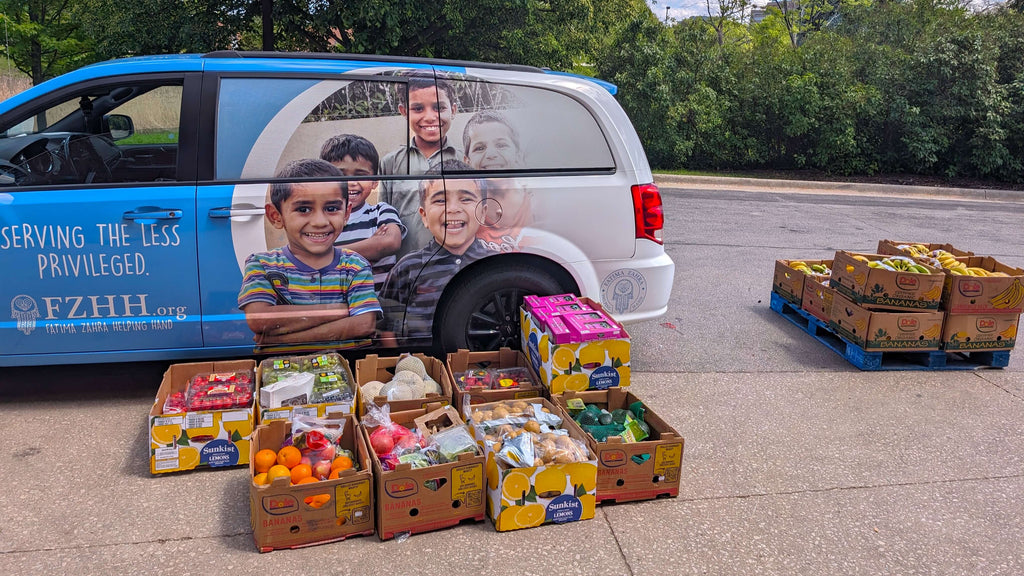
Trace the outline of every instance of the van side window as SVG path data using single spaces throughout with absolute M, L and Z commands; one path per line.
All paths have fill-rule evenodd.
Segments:
M 491 171 L 604 170 L 614 168 L 614 161 L 606 140 L 596 120 L 584 106 L 568 96 L 546 89 L 460 80 L 448 80 L 456 88 L 459 112 L 449 134 L 456 138 L 465 155 L 462 160 L 474 169 Z
M 170 84 L 153 82 L 130 84 L 121 83 L 91 88 L 76 93 L 27 113 L 10 126 L 0 128 L 0 186 L 86 185 L 96 183 L 172 181 L 177 178 L 177 151 L 182 101 L 182 84 L 177 81 Z
M 373 144 L 381 157 L 406 142 L 408 127 L 399 110 L 404 83 L 386 80 L 343 80 L 276 78 L 222 78 L 220 85 L 218 103 L 216 177 L 220 180 L 258 180 L 270 178 L 291 161 L 306 158 L 319 158 L 324 142 L 333 137 L 345 134 L 361 136 Z

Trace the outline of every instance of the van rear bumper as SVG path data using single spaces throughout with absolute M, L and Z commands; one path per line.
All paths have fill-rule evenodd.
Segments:
M 595 286 L 580 286 L 583 295 L 601 302 L 602 306 L 620 322 L 629 324 L 658 318 L 666 314 L 674 280 L 674 262 L 664 251 L 663 247 L 652 242 L 638 241 L 636 254 L 631 259 L 596 261 L 592 262 L 596 280 Z

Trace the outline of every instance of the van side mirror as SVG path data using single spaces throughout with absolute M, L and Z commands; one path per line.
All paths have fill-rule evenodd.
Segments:
M 134 134 L 134 126 L 131 117 L 123 114 L 108 114 L 105 118 L 110 136 L 114 141 L 128 138 Z

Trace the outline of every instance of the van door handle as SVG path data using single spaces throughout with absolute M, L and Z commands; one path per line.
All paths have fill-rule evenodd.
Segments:
M 238 208 L 222 207 L 220 208 L 214 208 L 209 210 L 209 217 L 214 218 L 226 218 L 242 216 L 263 216 L 265 213 L 265 208 Z
M 147 220 L 170 219 L 180 219 L 182 215 L 182 210 L 178 209 L 157 209 L 138 212 L 126 212 L 123 214 L 123 218 L 129 220 Z

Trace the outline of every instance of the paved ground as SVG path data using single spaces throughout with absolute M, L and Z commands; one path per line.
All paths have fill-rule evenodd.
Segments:
M 257 554 L 249 527 L 246 471 L 240 468 L 151 477 L 148 470 L 145 417 L 163 364 L 147 365 L 84 370 L 80 380 L 53 381 L 56 370 L 13 370 L 0 384 L 0 519 L 0 561 L 9 574 L 442 574 L 902 574 L 1024 574 L 1024 503 L 1024 368 L 1017 357 L 1008 369 L 967 372 L 859 372 L 808 341 L 806 335 L 766 312 L 768 277 L 752 285 L 741 284 L 744 319 L 749 319 L 754 346 L 746 357 L 724 348 L 719 366 L 700 340 L 713 323 L 682 335 L 655 322 L 636 327 L 634 345 L 646 351 L 634 356 L 634 391 L 687 438 L 679 498 L 599 507 L 594 520 L 499 534 L 486 522 L 384 543 L 372 536 L 299 550 Z M 45 381 L 20 395 L 2 395 L 11 375 Z M 739 246 L 717 252 L 729 258 L 771 259 L 770 248 L 746 249 Z M 850 241 L 841 235 L 826 239 L 821 248 Z M 709 258 L 710 247 L 693 250 L 694 258 Z M 674 359 L 684 349 L 697 358 Z

